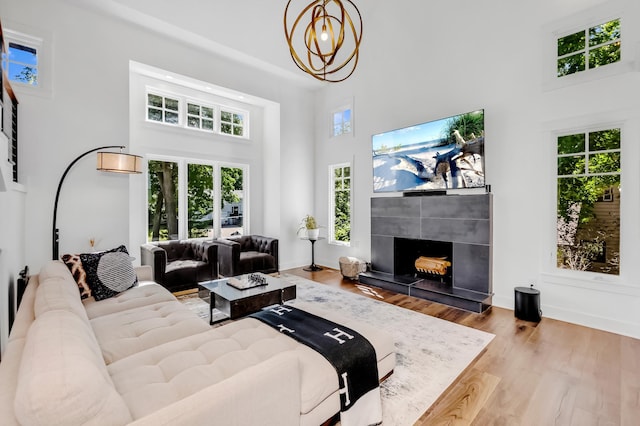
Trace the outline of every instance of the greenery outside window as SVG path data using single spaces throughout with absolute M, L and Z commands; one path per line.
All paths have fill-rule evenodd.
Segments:
M 595 272 L 619 276 L 620 268 L 620 204 L 621 148 L 621 129 L 615 128 L 604 130 L 564 135 L 557 138 L 557 264 L 558 268 Z
M 227 110 L 221 110 L 220 117 L 220 132 L 224 134 L 243 137 L 245 134 L 245 120 L 244 113 L 238 112 L 234 112 Z
M 352 111 L 350 107 L 346 107 L 332 113 L 332 136 L 339 136 L 344 134 L 348 134 L 352 132 Z
M 621 61 L 621 34 L 620 19 L 616 19 L 561 37 L 557 39 L 557 78 L 605 65 Z
M 148 160 L 148 196 L 147 200 L 148 222 L 148 241 L 158 241 L 205 237 L 209 238 L 244 234 L 246 230 L 244 215 L 246 202 L 245 187 L 248 169 L 246 165 L 229 166 L 213 163 L 209 164 L 191 163 L 184 159 L 179 159 L 174 161 Z M 219 209 L 215 209 L 214 205 L 220 205 Z
M 155 241 L 174 240 L 179 239 L 178 216 L 178 199 L 179 195 L 178 176 L 178 162 L 148 160 L 148 230 L 149 228 L 148 237 L 149 241 Z
M 187 127 L 194 128 L 212 132 L 214 131 L 214 107 L 204 106 L 195 103 L 187 102 Z
M 175 125 L 179 125 L 179 108 L 180 104 L 179 100 L 161 95 L 152 93 L 147 93 L 147 120 L 157 122 L 162 122 L 168 124 Z
M 344 163 L 329 166 L 330 186 L 329 239 L 330 243 L 345 245 L 350 245 L 351 215 L 351 167 L 350 163 Z
M 208 237 L 212 236 L 214 225 L 214 203 L 213 166 L 209 165 L 188 163 L 187 190 L 188 225 L 187 232 L 188 238 L 193 238 Z

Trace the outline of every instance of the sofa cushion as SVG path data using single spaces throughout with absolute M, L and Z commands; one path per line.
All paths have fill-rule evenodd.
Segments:
M 137 282 L 137 278 L 129 255 L 124 244 L 111 250 L 93 253 L 84 253 L 80 254 L 83 266 L 86 272 L 87 281 L 94 297 L 98 301 L 112 297 L 134 286 Z
M 36 318 L 49 311 L 62 310 L 70 312 L 74 314 L 88 324 L 88 318 L 80 298 L 78 296 L 77 287 L 70 276 L 66 278 L 53 276 L 41 281 L 36 292 L 34 303 L 34 312 Z
M 240 253 L 239 268 L 242 271 L 260 271 L 274 269 L 275 267 L 275 259 L 271 254 L 254 251 L 246 251 Z
M 135 287 L 106 300 L 98 301 L 92 298 L 83 301 L 86 312 L 89 319 L 97 318 L 97 317 L 140 307 L 151 305 L 162 302 L 175 301 L 175 297 L 166 289 L 159 284 L 147 282 L 142 282 L 139 286 Z
M 132 354 L 151 348 L 163 343 L 209 330 L 210 326 L 193 312 L 178 301 L 174 300 L 141 307 L 95 318 L 90 322 L 106 363 L 109 364 Z
M 21 424 L 36 425 L 70 425 L 75 424 L 94 425 L 105 424 L 105 419 L 109 419 L 109 424 L 125 424 L 131 421 L 131 415 L 121 396 L 117 392 L 109 376 L 91 328 L 73 313 L 65 311 L 58 310 L 45 312 L 36 318 L 28 333 L 21 362 L 15 399 L 15 416 Z
M 313 409 L 328 397 L 338 392 L 338 380 L 333 367 L 318 353 L 254 319 L 246 318 L 217 328 L 158 346 L 117 361 L 107 366 L 118 392 L 122 395 L 134 418 L 139 418 L 172 403 L 187 397 L 204 388 L 222 381 L 248 368 L 284 352 L 294 351 L 300 362 L 301 386 L 301 412 L 305 413 Z M 335 409 L 336 413 L 339 409 L 339 399 L 336 398 Z

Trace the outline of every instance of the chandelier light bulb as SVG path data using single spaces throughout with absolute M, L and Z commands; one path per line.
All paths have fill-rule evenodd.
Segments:
M 321 40 L 323 41 L 327 41 L 329 37 L 327 31 L 326 25 L 324 24 L 323 23 L 322 31 L 320 37 Z

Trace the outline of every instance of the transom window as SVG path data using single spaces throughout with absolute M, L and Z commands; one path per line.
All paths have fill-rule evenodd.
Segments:
M 147 93 L 147 119 L 150 121 L 161 122 L 173 125 L 178 125 L 180 116 L 179 109 L 180 104 L 179 100 L 173 98 L 151 93 Z
M 350 163 L 344 163 L 329 166 L 330 185 L 329 238 L 330 243 L 345 245 L 350 245 L 351 215 L 351 167 Z
M 234 112 L 226 110 L 221 110 L 220 119 L 220 132 L 224 134 L 236 136 L 245 136 L 244 121 L 244 114 L 239 112 Z
M 615 19 L 557 39 L 557 76 L 560 77 L 621 61 L 621 34 L 620 19 Z
M 199 104 L 189 102 L 187 105 L 187 127 L 194 128 L 213 132 L 214 128 L 214 113 L 215 109 L 212 107 L 199 105 Z
M 11 81 L 33 86 L 38 86 L 38 53 L 37 48 L 29 45 L 16 42 L 8 42 L 8 50 L 3 57 L 3 69 L 7 70 L 8 79 Z
M 224 107 L 219 104 L 203 102 L 195 99 L 190 99 L 179 94 L 163 94 L 152 89 L 146 93 L 146 120 L 151 122 L 168 124 L 189 129 L 197 129 L 215 134 L 228 135 L 248 139 L 248 129 L 249 113 L 246 111 Z
M 620 229 L 620 204 L 621 148 L 621 129 L 609 129 L 561 136 L 557 138 L 557 264 L 559 268 L 619 275 Z

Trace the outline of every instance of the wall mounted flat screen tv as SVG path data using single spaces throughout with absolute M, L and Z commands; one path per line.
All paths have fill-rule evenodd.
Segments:
M 478 110 L 378 134 L 372 136 L 373 166 L 373 178 L 374 192 L 394 192 L 438 190 L 485 187 L 484 150 L 484 110 Z

